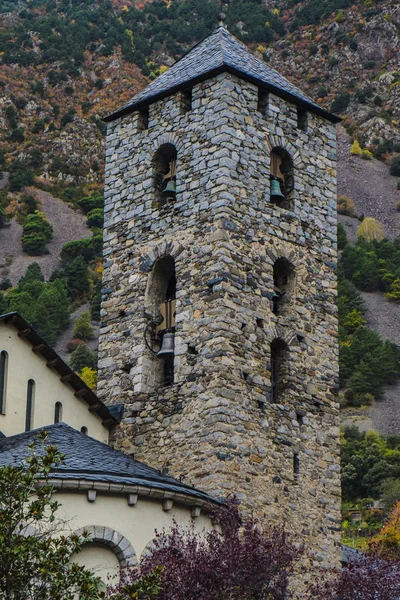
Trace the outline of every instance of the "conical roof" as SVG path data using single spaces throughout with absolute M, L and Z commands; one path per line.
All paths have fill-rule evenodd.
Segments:
M 339 122 L 339 118 L 324 110 L 299 89 L 263 61 L 254 56 L 247 47 L 227 31 L 223 26 L 219 26 L 214 32 L 197 45 L 120 109 L 114 113 L 107 116 L 105 120 L 109 121 L 149 104 L 154 101 L 188 87 L 195 83 L 211 77 L 221 72 L 228 71 L 244 79 L 252 82 L 294 103 L 323 116 L 333 122 Z

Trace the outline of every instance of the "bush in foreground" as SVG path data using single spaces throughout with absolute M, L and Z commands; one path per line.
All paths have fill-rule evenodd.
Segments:
M 156 535 L 153 552 L 142 560 L 140 571 L 131 571 L 116 589 L 111 589 L 107 598 L 115 600 L 126 600 L 134 598 L 165 600 L 282 600 L 286 597 L 289 579 L 299 552 L 288 540 L 287 534 L 280 528 L 263 529 L 254 519 L 241 519 L 236 503 L 232 499 L 227 506 L 213 511 L 212 516 L 213 522 L 219 525 L 220 531 L 216 529 L 200 534 L 195 532 L 194 527 L 182 529 L 176 523 L 168 533 L 164 532 Z M 150 578 L 158 573 L 160 577 Z

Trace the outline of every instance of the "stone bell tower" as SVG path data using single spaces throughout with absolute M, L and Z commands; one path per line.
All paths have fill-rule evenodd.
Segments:
M 98 394 L 108 405 L 124 403 L 124 418 L 114 440 L 117 447 L 219 497 L 235 492 L 246 509 L 275 522 L 285 523 L 308 548 L 311 564 L 336 564 L 340 540 L 339 419 L 335 393 L 338 373 L 336 286 L 336 213 L 335 124 L 339 119 L 327 113 L 220 26 L 209 36 L 117 112 L 108 117 L 103 292 Z

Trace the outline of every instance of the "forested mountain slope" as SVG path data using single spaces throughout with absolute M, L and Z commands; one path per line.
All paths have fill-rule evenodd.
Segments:
M 89 301 L 93 319 L 98 319 L 101 278 L 101 247 L 103 158 L 105 126 L 101 117 L 121 106 L 188 49 L 214 29 L 220 4 L 214 0 L 160 0 L 150 1 L 114 0 L 34 0 L 0 1 L 0 170 L 4 175 L 0 183 L 0 250 L 4 255 L 0 267 L 0 310 L 19 309 L 52 343 L 68 323 L 67 307 L 73 312 Z M 385 234 L 394 240 L 398 233 L 397 203 L 400 199 L 396 177 L 390 174 L 388 166 L 400 156 L 400 8 L 397 2 L 386 0 L 273 0 L 267 3 L 258 0 L 231 0 L 227 9 L 227 27 L 263 59 L 304 90 L 324 107 L 346 117 L 339 133 L 338 166 L 339 192 L 353 199 L 355 215 L 373 216 L 384 224 Z M 70 332 L 69 350 L 77 350 L 81 340 L 88 341 L 92 335 L 86 323 Z M 343 217 L 350 241 L 355 241 L 359 220 Z M 83 359 L 75 362 L 77 370 L 95 365 L 95 357 L 80 349 Z M 15 288 L 28 264 L 40 262 L 42 273 L 34 266 L 27 279 Z M 353 140 L 358 140 L 363 155 L 349 155 Z M 394 260 L 391 283 L 400 277 Z M 385 302 L 385 312 L 395 305 Z M 73 270 L 79 273 L 74 283 Z M 364 316 L 368 322 L 368 306 Z

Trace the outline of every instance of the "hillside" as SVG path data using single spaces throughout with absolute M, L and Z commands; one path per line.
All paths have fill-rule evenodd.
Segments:
M 0 230 L 0 278 L 7 298 L 0 297 L 1 310 L 15 307 L 30 311 L 29 301 L 36 304 L 43 294 L 45 311 L 51 314 L 48 302 L 56 302 L 54 288 L 59 279 L 67 291 L 61 302 L 78 318 L 85 306 L 97 320 L 101 276 L 99 234 L 102 219 L 100 194 L 102 189 L 105 126 L 101 118 L 124 103 L 215 27 L 219 2 L 198 0 L 176 0 L 133 3 L 129 0 L 101 0 L 97 2 L 61 0 L 0 1 L 0 168 L 4 176 L 0 184 L 0 210 L 12 224 Z M 267 4 L 259 0 L 232 0 L 226 10 L 228 28 L 255 52 L 328 109 L 346 117 L 338 134 L 338 191 L 354 200 L 356 215 L 372 216 L 383 224 L 386 237 L 393 239 L 399 234 L 399 214 L 395 207 L 400 198 L 396 177 L 389 176 L 389 164 L 400 152 L 400 7 L 390 1 L 308 0 L 275 0 Z M 391 325 L 398 317 L 398 305 L 386 301 L 381 294 L 364 294 L 367 325 L 397 344 Z M 31 212 L 29 202 L 34 202 L 53 229 L 52 238 L 38 255 L 29 255 L 21 246 L 22 229 Z M 386 391 L 383 399 L 367 412 L 367 419 L 383 433 L 400 425 L 390 417 L 398 398 L 397 383 Z M 69 315 L 61 314 L 62 328 L 53 323 L 42 328 L 50 341 L 58 335 L 57 349 L 64 355 L 66 345 L 73 336 L 72 326 L 65 331 Z M 10 292 L 8 285 L 16 286 L 29 264 L 40 263 L 42 274 L 34 267 L 34 280 L 53 280 L 33 291 L 26 283 Z M 341 215 L 349 240 L 354 243 L 360 220 Z M 353 140 L 373 154 L 372 161 L 349 154 Z M 91 353 L 96 341 L 81 336 L 88 344 L 85 364 L 96 364 Z M 75 286 L 70 265 L 80 269 L 79 287 Z M 33 322 L 41 328 L 40 315 L 32 313 Z M 75 245 L 64 247 L 71 240 L 78 240 Z M 84 264 L 75 263 L 82 254 Z M 31 295 L 27 305 L 26 288 Z

